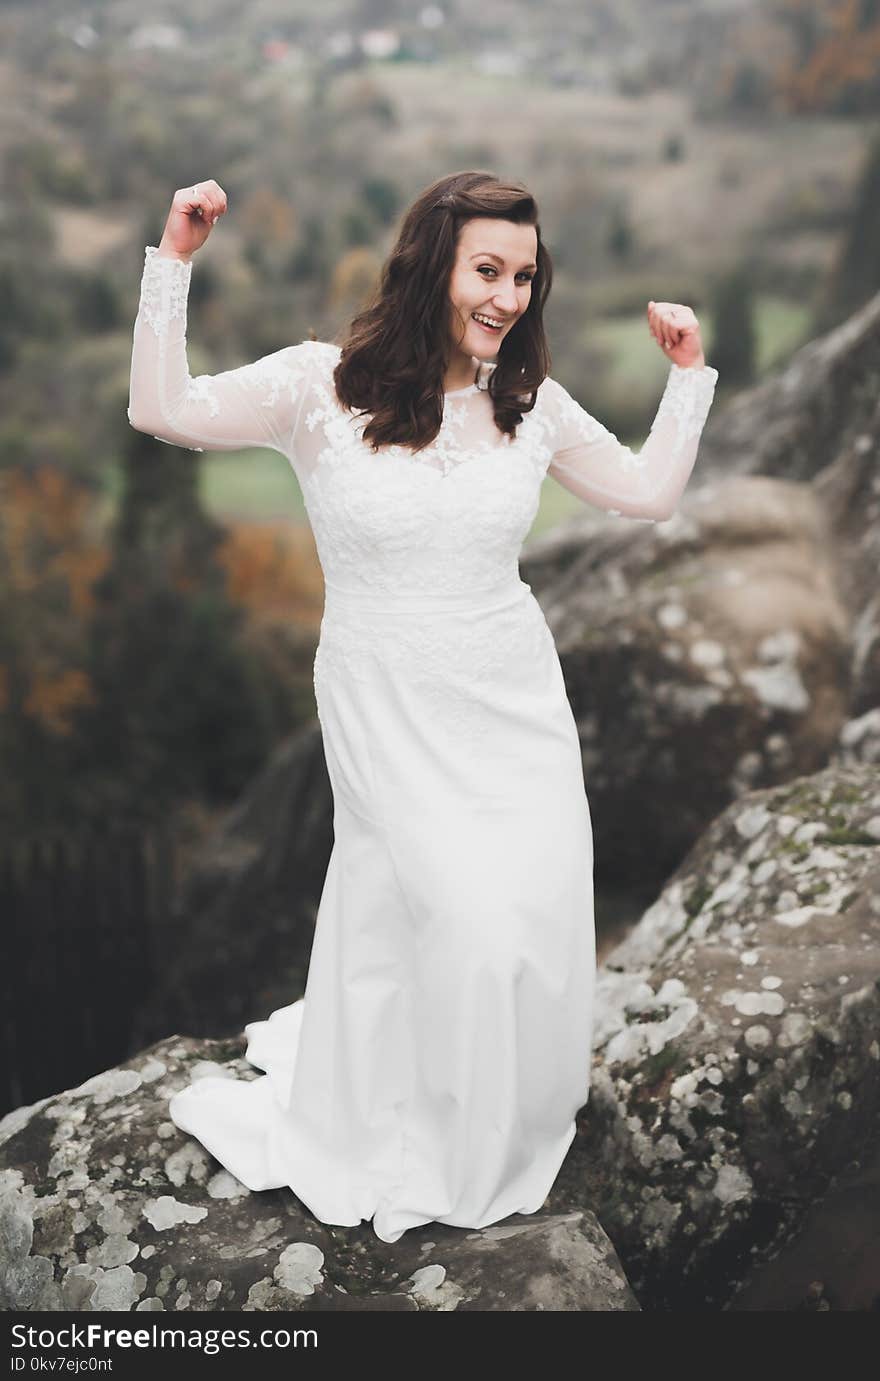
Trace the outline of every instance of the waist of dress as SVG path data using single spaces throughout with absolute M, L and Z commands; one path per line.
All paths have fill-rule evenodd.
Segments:
M 510 606 L 525 599 L 531 592 L 531 586 L 519 577 L 508 578 L 490 588 L 448 592 L 401 589 L 395 591 L 373 590 L 368 587 L 350 587 L 325 578 L 325 613 L 331 613 L 335 610 L 368 613 L 416 614 L 449 612 L 490 613 Z

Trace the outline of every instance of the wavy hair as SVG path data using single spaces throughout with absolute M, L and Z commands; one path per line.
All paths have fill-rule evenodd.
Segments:
M 536 271 L 532 278 L 530 304 L 501 343 L 488 385 L 497 427 L 513 438 L 524 414 L 534 407 L 538 388 L 550 371 L 551 359 L 543 324 L 543 308 L 552 284 L 552 260 L 541 239 L 537 204 L 523 184 L 504 181 L 489 171 L 455 171 L 429 185 L 406 211 L 395 245 L 382 268 L 378 284 L 366 306 L 354 316 L 348 328 L 333 375 L 337 396 L 347 409 L 371 416 L 362 434 L 376 452 L 381 445 L 398 443 L 419 451 L 435 439 L 442 421 L 445 378 L 451 356 L 449 330 L 452 315 L 449 291 L 460 229 L 472 217 L 492 217 L 534 226 L 537 233 Z

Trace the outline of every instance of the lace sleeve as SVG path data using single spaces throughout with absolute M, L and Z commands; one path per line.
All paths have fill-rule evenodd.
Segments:
M 296 465 L 294 440 L 298 415 L 306 389 L 306 376 L 313 358 L 312 341 L 282 348 L 247 365 L 213 375 L 190 376 L 186 350 L 187 302 L 193 263 L 160 254 L 155 246 L 147 246 L 132 348 L 128 418 L 135 429 L 149 433 L 158 440 L 196 451 L 263 447 L 281 451 Z
M 542 386 L 548 389 L 548 412 L 553 453 L 547 473 L 582 500 L 609 513 L 654 522 L 671 518 L 683 493 L 695 463 L 701 433 L 713 399 L 718 373 L 712 366 L 682 367 L 672 363 L 664 392 L 646 441 L 636 454 L 583 408 L 557 381 L 549 377 Z

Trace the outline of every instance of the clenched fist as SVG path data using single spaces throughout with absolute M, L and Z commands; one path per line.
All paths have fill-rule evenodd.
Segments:
M 205 243 L 215 223 L 227 211 L 227 200 L 225 192 L 215 180 L 210 179 L 175 192 L 158 250 L 161 254 L 188 260 Z
M 691 308 L 685 305 L 667 302 L 656 302 L 651 300 L 648 305 L 647 315 L 650 331 L 671 362 L 683 367 L 695 366 L 699 367 L 705 364 L 699 324 Z

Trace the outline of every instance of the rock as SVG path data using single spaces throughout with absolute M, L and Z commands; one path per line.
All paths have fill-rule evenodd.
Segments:
M 848 1166 L 880 1153 L 880 778 L 875 766 L 834 767 L 734 802 L 712 824 L 628 937 L 609 955 L 598 977 L 593 1084 L 577 1140 L 550 1199 L 553 1209 L 589 1204 L 614 1243 L 643 1309 L 723 1308 L 763 1261 L 771 1260 L 797 1233 Z
M 857 717 L 880 704 L 880 466 L 877 459 L 880 454 L 880 377 L 874 389 L 875 409 L 865 426 L 855 432 L 836 458 L 815 478 L 812 488 L 826 515 L 830 535 L 828 547 L 835 578 L 851 627 L 851 651 L 852 655 L 850 713 Z
M 863 1160 L 856 1160 L 835 1177 L 824 1196 L 807 1210 L 800 1231 L 770 1260 L 757 1266 L 725 1309 L 732 1312 L 827 1311 L 878 1312 L 880 1302 L 880 1146 L 873 1147 Z
M 395 1244 L 380 1242 L 366 1222 L 357 1228 L 328 1227 L 313 1217 L 288 1189 L 252 1193 L 221 1167 L 195 1139 L 182 1133 L 167 1119 L 167 1098 L 203 1067 L 248 1079 L 257 1073 L 239 1054 L 240 1043 L 200 1042 L 172 1036 L 120 1068 L 105 1071 L 80 1086 L 11 1113 L 0 1122 L 0 1309 L 20 1311 L 148 1311 L 307 1312 L 380 1310 L 399 1311 L 631 1311 L 639 1309 L 611 1245 L 589 1210 L 514 1216 L 496 1225 L 473 1231 L 432 1224 L 408 1232 Z
M 520 567 L 543 605 L 558 645 L 581 737 L 588 793 L 595 808 L 597 869 L 604 884 L 641 876 L 661 883 L 696 839 L 703 823 L 744 792 L 803 775 L 852 754 L 852 743 L 839 740 L 844 725 L 880 707 L 880 307 L 880 292 L 846 322 L 805 345 L 773 376 L 713 409 L 702 434 L 695 472 L 674 516 L 650 527 L 591 509 L 527 545 Z
M 742 389 L 723 406 L 711 411 L 700 441 L 697 480 L 748 473 L 809 482 L 870 424 L 880 388 L 880 292 L 844 323 L 802 346 L 784 366 L 753 387 Z
M 849 720 L 843 725 L 840 733 L 838 746 L 832 759 L 845 765 L 849 765 L 860 762 L 880 764 L 880 706 L 857 718 Z
M 849 710 L 849 621 L 835 589 L 825 517 L 814 493 L 805 485 L 761 477 L 741 477 L 705 485 L 684 499 L 672 519 L 649 528 L 626 523 L 601 528 L 574 554 L 564 533 L 559 569 L 553 570 L 552 539 L 543 540 L 533 564 L 523 561 L 523 577 L 532 583 L 555 637 L 582 746 L 585 782 L 593 811 L 598 875 L 603 882 L 638 877 L 660 882 L 676 867 L 708 821 L 742 793 L 815 771 L 829 760 Z

